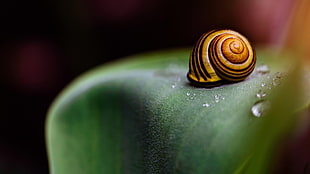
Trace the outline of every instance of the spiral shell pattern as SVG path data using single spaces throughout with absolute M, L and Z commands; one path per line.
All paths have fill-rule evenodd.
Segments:
M 213 30 L 209 32 L 204 34 L 203 34 L 193 48 L 190 59 L 189 66 L 189 71 L 187 75 L 188 79 L 194 84 L 199 86 L 210 87 L 216 86 L 220 85 L 224 83 L 231 83 L 241 81 L 247 77 L 253 72 L 256 62 L 256 57 L 255 52 L 249 41 L 243 36 L 236 31 L 228 30 Z

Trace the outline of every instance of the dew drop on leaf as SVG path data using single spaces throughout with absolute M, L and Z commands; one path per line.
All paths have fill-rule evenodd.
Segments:
M 261 65 L 256 68 L 257 73 L 261 74 L 265 74 L 270 72 L 270 70 L 268 66 L 266 65 Z
M 265 97 L 266 95 L 266 94 L 263 90 L 259 90 L 257 94 L 256 93 L 256 97 L 260 99 Z
M 221 101 L 219 100 L 224 100 L 225 98 L 225 97 L 219 94 L 216 94 L 214 97 L 216 103 L 219 103 Z
M 274 85 L 272 86 L 276 86 L 280 85 L 282 76 L 279 74 L 277 74 L 273 79 L 272 84 Z
M 279 80 L 275 80 L 271 83 L 275 86 L 276 86 L 280 85 L 280 81 Z
M 270 102 L 268 101 L 260 101 L 256 103 L 252 106 L 251 111 L 253 115 L 253 116 L 258 117 L 264 116 L 265 113 L 267 113 L 265 112 L 269 110 L 270 106 Z
M 220 96 L 216 94 L 214 97 L 215 98 L 215 102 L 218 103 L 220 100 Z
M 201 106 L 206 107 L 210 107 L 210 104 L 209 103 L 205 103 Z

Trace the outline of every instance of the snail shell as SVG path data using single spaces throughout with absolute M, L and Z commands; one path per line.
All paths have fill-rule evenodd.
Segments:
M 249 41 L 243 36 L 236 31 L 228 30 L 213 30 L 204 34 L 203 34 L 193 48 L 192 51 L 189 64 L 189 71 L 187 77 L 194 85 L 206 87 L 212 87 L 220 85 L 226 83 L 231 83 L 241 81 L 251 74 L 254 69 L 256 62 L 256 57 L 255 52 Z

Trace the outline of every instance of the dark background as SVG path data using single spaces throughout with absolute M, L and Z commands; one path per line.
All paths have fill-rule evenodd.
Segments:
M 283 0 L 280 4 L 278 0 L 254 0 L 249 2 L 240 0 L 194 0 L 190 1 L 168 0 L 59 0 L 52 1 L 32 0 L 6 0 L 1 2 L 0 11 L 0 71 L 1 97 L 0 138 L 0 173 L 24 173 L 41 174 L 48 173 L 48 165 L 45 147 L 44 126 L 48 108 L 55 97 L 69 82 L 82 73 L 98 65 L 126 56 L 143 52 L 182 47 L 190 47 L 202 33 L 215 28 L 228 28 L 237 30 L 248 37 L 255 45 L 276 46 L 280 44 L 283 28 L 287 23 L 293 1 L 289 0 Z

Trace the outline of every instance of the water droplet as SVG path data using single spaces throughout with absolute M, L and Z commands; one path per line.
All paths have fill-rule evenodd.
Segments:
M 218 103 L 220 100 L 220 96 L 216 94 L 214 97 L 215 98 L 215 102 Z
M 280 80 L 273 80 L 272 84 L 275 86 L 281 85 L 280 84 Z
M 270 71 L 269 67 L 266 65 L 261 65 L 257 67 L 256 70 L 258 73 L 263 74 L 269 73 Z
M 268 101 L 260 101 L 256 103 L 252 106 L 251 110 L 252 112 L 252 114 L 256 117 L 261 117 L 265 115 L 263 114 L 267 113 L 265 112 L 269 110 L 270 106 L 270 102 Z
M 201 106 L 206 107 L 210 107 L 210 104 L 209 103 L 205 103 Z
M 277 74 L 276 72 L 276 74 L 273 78 L 272 84 L 275 86 L 276 86 L 280 85 L 281 81 L 283 75 L 282 74 L 278 72 Z
M 216 103 L 220 102 L 220 100 L 224 100 L 225 98 L 225 97 L 219 94 L 216 94 L 214 97 Z
M 263 90 L 259 90 L 257 94 L 256 93 L 256 97 L 260 99 L 266 96 L 266 94 Z

